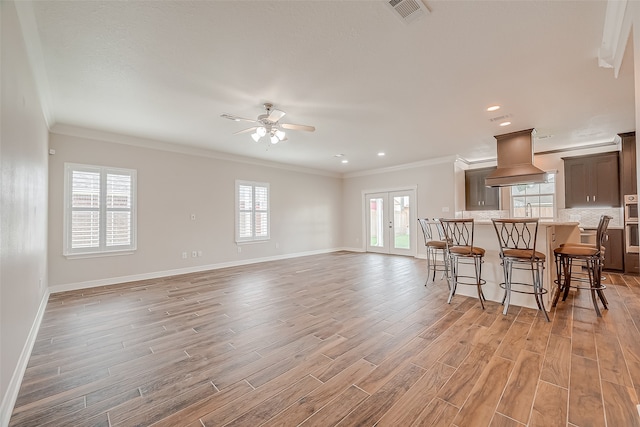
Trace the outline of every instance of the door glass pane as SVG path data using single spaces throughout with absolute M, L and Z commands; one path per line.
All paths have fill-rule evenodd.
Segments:
M 382 198 L 371 198 L 369 203 L 370 207 L 370 240 L 369 245 L 372 247 L 384 247 L 384 226 L 383 222 L 384 216 L 384 206 Z
M 410 249 L 410 215 L 409 196 L 396 196 L 393 198 L 394 216 L 394 248 L 401 249 Z

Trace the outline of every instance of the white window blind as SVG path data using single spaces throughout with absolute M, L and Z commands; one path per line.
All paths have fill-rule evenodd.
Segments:
M 65 164 L 65 235 L 63 253 L 69 255 L 94 254 L 121 251 L 136 250 L 135 227 L 135 207 L 136 171 L 87 165 Z
M 244 181 L 236 181 L 236 242 L 243 242 L 269 239 L 269 184 Z

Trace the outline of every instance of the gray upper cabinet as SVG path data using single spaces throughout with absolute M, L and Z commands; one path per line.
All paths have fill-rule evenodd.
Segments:
M 565 208 L 598 207 L 617 207 L 621 206 L 620 190 L 619 157 L 618 151 L 599 154 L 564 158 L 565 188 Z
M 465 198 L 466 210 L 470 211 L 475 210 L 499 210 L 500 206 L 500 189 L 497 187 L 485 187 L 485 177 L 491 172 L 497 168 L 491 166 L 491 168 L 471 169 L 465 171 Z

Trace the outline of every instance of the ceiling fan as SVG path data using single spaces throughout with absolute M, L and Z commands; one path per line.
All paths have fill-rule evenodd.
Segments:
M 256 143 L 264 136 L 268 135 L 272 144 L 276 144 L 287 139 L 284 129 L 291 130 L 300 130 L 312 132 L 316 130 L 314 126 L 285 123 L 280 123 L 280 119 L 287 113 L 283 111 L 273 108 L 273 104 L 265 102 L 264 106 L 266 113 L 258 116 L 257 119 L 250 119 L 241 117 L 226 113 L 221 114 L 221 117 L 235 121 L 245 121 L 255 123 L 255 126 L 233 133 L 235 134 L 248 133 L 253 132 L 251 136 Z

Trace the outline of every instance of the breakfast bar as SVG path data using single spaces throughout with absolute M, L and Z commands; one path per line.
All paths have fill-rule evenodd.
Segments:
M 556 287 L 554 283 L 556 273 L 553 250 L 562 244 L 580 242 L 580 231 L 578 222 L 568 222 L 547 221 L 539 223 L 536 250 L 545 254 L 546 261 L 543 279 L 543 287 L 548 291 L 544 296 L 545 309 L 550 310 L 552 297 Z M 500 252 L 499 245 L 495 230 L 491 221 L 481 220 L 476 220 L 474 230 L 474 246 L 482 247 L 486 250 L 482 267 L 482 279 L 486 280 L 483 290 L 484 295 L 487 300 L 502 302 L 504 291 L 499 284 L 504 281 L 504 274 L 500 262 Z M 511 296 L 511 305 L 523 306 L 537 309 L 535 298 L 531 295 L 514 292 Z M 458 286 L 455 294 L 477 297 L 477 292 L 474 286 Z M 514 271 L 514 281 L 530 282 L 531 278 L 530 271 Z M 465 269 L 473 269 L 472 265 L 461 266 L 461 274 L 465 274 Z

